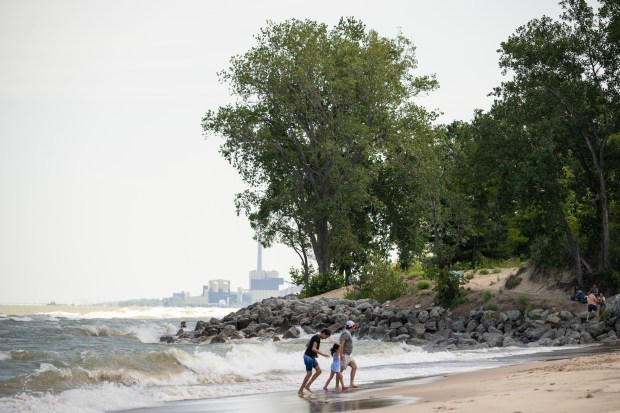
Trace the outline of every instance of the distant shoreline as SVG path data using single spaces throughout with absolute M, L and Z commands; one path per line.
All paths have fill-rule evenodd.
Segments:
M 239 309 L 235 307 L 202 307 L 130 306 L 108 305 L 10 305 L 0 304 L 0 314 L 10 317 L 15 316 L 20 317 L 40 315 L 48 315 L 54 317 L 85 318 L 125 318 L 148 319 L 185 319 L 189 320 L 210 319 L 213 317 L 222 317 L 229 313 Z
M 90 312 L 102 310 L 108 311 L 122 308 L 120 306 L 104 305 L 64 305 L 28 304 L 0 304 L 0 314 L 15 315 L 23 316 L 24 315 L 30 315 L 42 313 L 60 312 L 77 313 L 82 314 Z

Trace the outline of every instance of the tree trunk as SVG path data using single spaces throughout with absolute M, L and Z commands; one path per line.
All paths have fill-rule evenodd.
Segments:
M 593 146 L 589 137 L 585 134 L 582 135 L 591 154 L 596 171 L 599 184 L 597 197 L 600 206 L 601 220 L 601 259 L 599 260 L 598 271 L 604 271 L 610 268 L 610 247 L 609 212 L 606 184 L 604 173 L 603 161 L 605 144 L 604 140 L 600 142 L 598 153 Z
M 602 245 L 601 247 L 602 251 L 602 270 L 608 270 L 611 264 L 610 261 L 610 241 L 609 218 L 609 209 L 607 199 L 607 194 L 605 193 L 601 196 L 600 205 L 601 203 L 602 225 L 601 231 Z M 604 182 L 602 182 L 602 186 L 601 191 L 606 190 Z
M 330 271 L 331 261 L 330 263 L 329 245 L 330 233 L 329 233 L 327 220 L 323 219 L 317 226 L 317 232 L 316 237 L 311 241 L 318 268 L 319 274 L 326 274 Z
M 430 202 L 431 206 L 432 218 L 432 224 L 434 239 L 434 243 L 436 246 L 438 245 L 440 240 L 440 236 L 438 228 L 437 217 L 436 203 L 434 198 L 433 198 L 431 194 Z
M 579 246 L 578 245 L 574 238 L 565 216 L 563 212 L 561 212 L 562 223 L 564 227 L 567 238 L 568 244 L 568 248 L 571 252 L 573 256 L 575 275 L 575 277 L 580 288 L 584 288 L 583 281 L 582 261 L 581 259 Z

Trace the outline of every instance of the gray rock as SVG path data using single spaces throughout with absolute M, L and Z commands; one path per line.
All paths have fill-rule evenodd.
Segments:
M 503 334 L 493 333 L 485 333 L 483 334 L 482 335 L 482 341 L 488 344 L 490 348 L 491 347 L 502 347 L 504 343 L 504 338 Z
M 428 312 L 425 309 L 424 311 L 420 311 L 420 312 L 418 315 L 418 321 L 421 323 L 425 323 L 429 320 L 430 316 Z
M 288 330 L 287 329 L 283 335 L 283 338 L 286 339 L 299 338 L 300 334 L 299 335 L 299 330 L 295 327 L 290 327 Z
M 518 310 L 510 310 L 506 312 L 506 314 L 509 320 L 514 321 L 518 320 L 520 318 L 521 314 L 522 313 Z
M 216 335 L 211 338 L 210 343 L 224 343 L 227 341 L 227 337 L 223 335 Z

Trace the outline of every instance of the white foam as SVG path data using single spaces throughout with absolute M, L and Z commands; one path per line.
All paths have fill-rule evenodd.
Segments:
M 86 321 L 78 323 L 90 334 L 98 336 L 130 334 L 141 342 L 120 340 L 123 346 L 134 345 L 126 354 L 122 347 L 105 347 L 107 352 L 114 348 L 114 368 L 109 366 L 110 358 L 102 357 L 104 364 L 86 363 L 60 368 L 45 362 L 32 374 L 39 375 L 50 371 L 69 379 L 75 373 L 75 386 L 81 386 L 82 371 L 89 375 L 94 383 L 60 393 L 34 396 L 26 392 L 0 399 L 0 412 L 96 413 L 149 406 L 167 401 L 220 397 L 280 391 L 295 391 L 305 374 L 303 355 L 310 334 L 303 334 L 300 338 L 278 341 L 251 339 L 230 341 L 226 343 L 206 345 L 142 345 L 158 341 L 162 329 L 177 331 L 176 320 L 151 320 L 108 322 Z M 362 384 L 383 380 L 403 379 L 493 367 L 502 364 L 501 358 L 506 356 L 553 351 L 558 348 L 500 348 L 465 351 L 447 351 L 427 352 L 418 347 L 401 343 L 387 343 L 375 340 L 354 340 L 354 356 L 359 367 L 356 381 Z M 318 357 L 319 364 L 324 371 L 315 386 L 322 385 L 327 380 L 331 358 Z M 149 364 L 145 368 L 137 367 L 133 360 L 123 368 L 118 365 L 133 354 L 145 357 Z M 321 350 L 326 353 L 334 342 L 338 341 L 338 333 L 321 342 Z M 0 355 L 0 360 L 10 364 L 11 352 L 3 351 Z M 109 344 L 116 341 L 106 338 L 91 341 Z M 349 381 L 348 370 L 345 375 L 345 382 Z
M 145 343 L 158 343 L 162 334 L 162 330 L 161 325 L 153 324 L 145 324 L 138 326 L 133 326 L 128 329 L 128 333 L 132 335 L 137 338 L 140 342 Z M 171 325 L 167 325 L 164 329 L 164 333 L 172 333 L 176 332 L 175 328 Z
M 29 322 L 33 321 L 33 318 L 28 316 L 11 316 L 7 318 L 9 319 L 17 322 Z

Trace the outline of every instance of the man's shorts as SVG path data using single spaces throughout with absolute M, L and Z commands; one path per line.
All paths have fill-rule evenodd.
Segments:
M 597 311 L 597 305 L 592 304 L 588 304 L 588 312 Z
M 341 361 L 341 371 L 343 371 L 351 364 L 355 364 L 355 361 L 351 355 L 347 355 L 345 354 L 344 353 L 343 358 Z
M 312 371 L 312 369 L 317 367 L 318 366 L 318 362 L 316 359 L 304 354 L 304 358 L 303 356 L 305 367 L 306 365 L 306 371 Z

